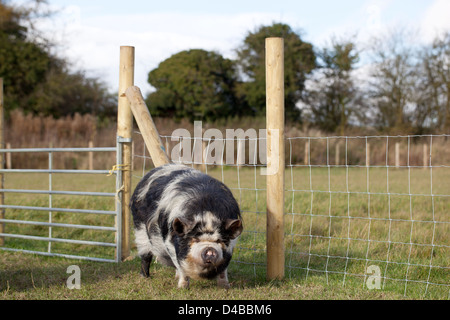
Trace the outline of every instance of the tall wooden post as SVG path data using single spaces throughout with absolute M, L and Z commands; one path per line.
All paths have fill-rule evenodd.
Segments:
M 0 149 L 4 149 L 4 114 L 3 93 L 3 78 L 0 78 Z M 5 155 L 4 153 L 0 153 L 0 169 L 4 169 L 4 163 Z M 0 189 L 4 189 L 4 177 L 3 173 L 0 173 Z M 4 193 L 0 191 L 0 205 L 4 205 Z M 0 219 L 5 219 L 5 213 L 4 209 L 0 209 Z M 4 223 L 0 222 L 0 233 L 4 233 Z M 4 238 L 0 236 L 0 246 L 4 246 Z
M 123 188 L 122 195 L 122 220 L 121 224 L 122 228 L 122 243 L 121 252 L 123 260 L 130 256 L 131 243 L 130 238 L 131 216 L 129 207 L 131 194 L 131 180 L 132 174 L 131 170 L 132 154 L 132 143 L 131 143 L 133 124 L 133 119 L 129 101 L 125 95 L 125 91 L 130 87 L 134 85 L 134 60 L 135 52 L 134 47 L 126 46 L 120 46 L 120 61 L 119 82 L 118 105 L 117 136 L 126 139 L 130 141 L 123 144 L 122 159 L 123 167 L 118 170 L 123 170 L 122 179 L 122 184 Z
M 285 262 L 284 253 L 284 168 L 285 170 L 284 145 L 284 40 L 281 38 L 267 38 L 265 42 L 266 54 L 266 118 L 267 140 L 267 201 L 267 277 L 269 280 L 276 279 L 283 279 Z M 277 141 L 272 141 L 272 139 L 277 139 Z

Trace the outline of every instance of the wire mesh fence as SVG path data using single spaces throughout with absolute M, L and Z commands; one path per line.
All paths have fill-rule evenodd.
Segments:
M 404 136 L 320 137 L 286 137 L 285 142 L 285 256 L 286 276 L 297 279 L 325 281 L 329 284 L 347 285 L 352 284 L 394 291 L 409 295 L 448 298 L 450 293 L 450 220 L 448 214 L 450 202 L 450 163 L 449 135 Z M 244 231 L 236 247 L 231 268 L 238 268 L 240 273 L 264 278 L 266 267 L 266 178 L 259 170 L 267 165 L 258 150 L 266 147 L 264 134 L 257 138 L 241 137 L 228 138 L 203 136 L 193 137 L 171 135 L 161 137 L 171 161 L 195 167 L 224 182 L 232 191 L 240 206 L 244 221 Z M 138 143 L 140 132 L 135 132 L 134 169 L 135 178 L 140 178 L 153 166 L 143 143 Z M 202 158 L 195 157 L 196 146 L 201 145 Z M 232 161 L 226 154 L 233 152 Z
M 365 285 L 373 279 L 372 270 L 377 270 L 379 282 L 378 286 L 384 289 L 392 287 L 406 295 L 413 291 L 417 294 L 425 296 L 429 293 L 446 298 L 449 293 L 450 250 L 449 225 L 450 184 L 448 135 L 424 136 L 313 137 L 288 138 L 289 164 L 287 169 L 290 179 L 286 186 L 286 219 L 291 228 L 286 234 L 286 254 L 290 276 L 300 275 L 306 278 L 323 275 L 327 281 L 338 280 L 344 284 L 349 281 L 358 281 Z M 302 163 L 293 160 L 294 150 L 300 148 L 304 150 L 305 157 Z

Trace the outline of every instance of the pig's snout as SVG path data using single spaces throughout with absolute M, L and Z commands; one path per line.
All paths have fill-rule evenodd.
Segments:
M 216 249 L 215 249 L 211 247 L 208 247 L 204 249 L 202 253 L 202 258 L 205 264 L 215 264 L 217 261 L 219 255 Z

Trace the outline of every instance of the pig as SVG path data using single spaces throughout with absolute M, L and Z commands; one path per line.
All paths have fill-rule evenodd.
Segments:
M 202 172 L 183 165 L 170 163 L 156 168 L 147 173 L 137 185 L 131 199 L 130 205 L 135 229 L 135 238 L 138 254 L 141 259 L 141 274 L 145 277 L 149 277 L 149 270 L 152 259 L 155 255 L 159 263 L 176 268 L 176 276 L 179 288 L 189 288 L 190 279 L 216 279 L 218 287 L 229 288 L 227 268 L 232 257 L 232 253 L 239 236 L 243 230 L 243 225 L 239 207 L 229 188 L 221 182 Z

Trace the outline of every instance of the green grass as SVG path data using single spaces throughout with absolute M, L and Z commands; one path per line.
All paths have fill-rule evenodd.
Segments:
M 259 168 L 209 168 L 208 173 L 222 180 L 231 188 L 243 211 L 245 231 L 238 242 L 229 271 L 232 290 L 218 290 L 212 281 L 192 281 L 190 290 L 177 290 L 174 270 L 152 263 L 150 280 L 138 276 L 139 259 L 135 258 L 120 264 L 92 262 L 0 251 L 0 299 L 403 299 L 448 299 L 450 280 L 450 245 L 448 209 L 449 205 L 450 174 L 446 168 L 400 170 L 381 168 L 295 168 L 286 170 L 285 189 L 285 221 L 286 277 L 284 281 L 265 281 L 265 210 L 265 177 L 259 174 Z M 53 190 L 87 190 L 101 192 L 114 192 L 114 177 L 53 174 Z M 113 198 L 61 196 L 52 196 L 53 207 L 107 210 L 114 210 Z M 94 246 L 52 243 L 52 252 L 114 259 L 114 249 Z M 59 228 L 53 227 L 52 232 L 54 237 L 106 242 L 114 242 L 114 232 Z M 114 226 L 114 217 L 89 214 L 52 213 L 52 222 Z M 5 188 L 48 189 L 48 175 L 36 175 L 8 174 L 5 180 Z M 48 206 L 48 195 L 5 194 L 5 203 L 28 206 Z M 48 251 L 48 242 L 6 238 L 6 247 L 40 251 Z M 6 210 L 6 218 L 48 222 L 48 212 Z M 48 236 L 48 227 L 7 224 L 4 232 Z M 81 267 L 81 290 L 70 290 L 66 287 L 67 267 L 74 264 Z M 382 278 L 381 289 L 369 290 L 366 285 L 366 269 L 372 265 L 379 266 Z
M 213 281 L 192 281 L 190 290 L 178 289 L 173 270 L 156 264 L 151 265 L 151 279 L 144 279 L 138 273 L 140 262 L 136 259 L 118 264 L 70 260 L 6 252 L 0 255 L 2 262 L 0 278 L 0 300 L 45 299 L 131 299 L 135 300 L 146 299 L 214 299 L 227 301 L 232 300 L 300 299 L 402 299 L 403 296 L 383 291 L 370 291 L 364 288 L 346 285 L 338 283 L 328 285 L 320 279 L 313 279 L 307 282 L 291 279 L 270 282 L 254 277 L 247 277 L 241 273 L 241 266 L 232 265 L 229 276 L 232 288 L 228 290 L 218 289 Z M 81 290 L 69 290 L 65 284 L 70 275 L 66 273 L 67 267 L 76 264 L 81 268 Z

